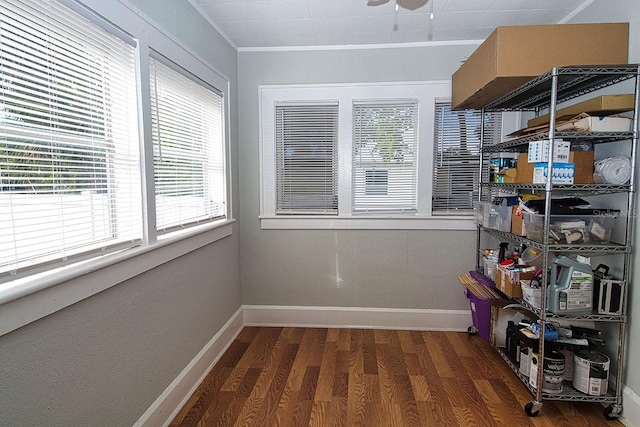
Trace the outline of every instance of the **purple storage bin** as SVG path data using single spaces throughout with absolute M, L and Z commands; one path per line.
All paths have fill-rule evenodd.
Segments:
M 465 295 L 469 298 L 472 316 L 473 324 L 476 328 L 480 337 L 490 342 L 490 328 L 492 299 L 488 298 L 480 298 L 465 288 Z
M 469 271 L 471 277 L 478 283 L 491 288 L 495 288 L 496 287 L 495 282 L 486 277 L 485 275 L 475 270 L 470 270 L 472 271 Z

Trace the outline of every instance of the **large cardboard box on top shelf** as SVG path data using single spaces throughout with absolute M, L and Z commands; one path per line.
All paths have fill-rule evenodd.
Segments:
M 593 184 L 594 156 L 594 151 L 571 151 L 569 154 L 569 163 L 574 163 L 574 179 L 573 184 Z M 517 175 L 516 179 L 517 183 L 533 183 L 534 167 L 535 163 L 529 163 L 527 153 L 522 153 L 518 155 L 517 168 Z
M 593 24 L 566 24 L 498 27 L 475 51 L 452 76 L 452 105 L 454 109 L 480 108 L 530 80 L 554 67 L 574 65 L 591 65 L 624 64 L 628 62 L 629 23 L 595 23 Z

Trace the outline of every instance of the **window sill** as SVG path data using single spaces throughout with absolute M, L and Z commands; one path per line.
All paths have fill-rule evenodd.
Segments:
M 259 217 L 261 224 L 261 229 L 325 229 L 329 230 L 344 229 L 361 229 L 372 230 L 376 229 L 413 230 L 477 230 L 472 217 L 464 216 L 444 216 L 440 217 L 434 216 L 413 216 L 409 217 L 391 216 L 386 217 L 376 216 L 359 217 L 352 216 L 348 217 L 332 216 L 284 216 L 263 215 Z
M 142 246 L 107 255 L 97 259 L 88 260 L 0 285 L 0 336 L 55 312 L 183 255 L 233 234 L 233 224 L 236 220 L 230 219 L 204 225 L 168 235 L 152 245 Z

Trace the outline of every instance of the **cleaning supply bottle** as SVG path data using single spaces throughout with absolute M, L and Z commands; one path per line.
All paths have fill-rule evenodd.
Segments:
M 547 307 L 550 312 L 557 314 L 588 314 L 592 312 L 593 306 L 593 274 L 590 265 L 581 263 L 565 256 L 558 256 L 552 260 L 554 265 L 560 268 L 559 274 L 555 274 L 556 269 L 552 267 L 552 272 L 549 286 L 547 290 Z
M 510 243 L 504 242 L 503 242 L 499 244 L 499 250 L 498 261 L 501 262 L 507 259 L 507 252 L 509 244 Z

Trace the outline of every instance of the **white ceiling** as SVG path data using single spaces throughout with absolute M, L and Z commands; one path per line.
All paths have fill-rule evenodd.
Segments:
M 426 4 L 413 10 L 405 7 L 413 8 L 425 0 L 389 0 L 380 6 L 367 6 L 368 0 L 189 0 L 192 5 L 229 40 L 238 48 L 354 45 L 479 40 L 485 39 L 497 26 L 547 24 L 562 23 L 596 0 L 428 0 Z M 402 6 L 396 16 L 396 1 Z M 428 19 L 433 9 L 433 20 Z M 371 0 L 371 2 L 383 2 L 386 0 Z

